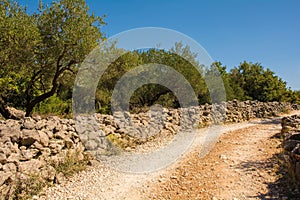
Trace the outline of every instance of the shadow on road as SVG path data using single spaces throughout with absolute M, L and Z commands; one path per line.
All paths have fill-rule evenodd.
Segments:
M 282 152 L 278 154 L 275 154 L 270 158 L 266 161 L 262 161 L 252 162 L 254 161 L 247 162 L 243 162 L 236 167 L 246 172 L 255 174 L 255 172 L 259 172 L 264 171 L 270 173 L 275 173 L 276 179 L 274 182 L 272 182 L 265 180 L 261 177 L 261 180 L 266 182 L 269 191 L 263 195 L 263 193 L 256 196 L 248 196 L 247 198 L 251 199 L 260 198 L 258 199 L 269 200 L 287 199 L 292 200 L 299 200 L 300 196 L 299 187 L 297 190 L 294 183 L 289 174 L 288 168 Z
M 272 117 L 268 117 L 270 118 L 264 118 L 260 120 L 249 121 L 249 124 L 258 124 L 256 125 L 263 124 L 280 124 L 281 122 L 281 117 L 274 117 L 276 118 Z

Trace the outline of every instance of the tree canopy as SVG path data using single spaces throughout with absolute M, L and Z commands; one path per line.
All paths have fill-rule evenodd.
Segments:
M 99 29 L 104 23 L 102 18 L 88 13 L 89 9 L 84 0 L 62 0 L 53 2 L 51 5 L 41 5 L 38 11 L 30 16 L 25 9 L 14 2 L 7 0 L 0 3 L 1 8 L 0 25 L 1 36 L 0 45 L 0 52 L 1 56 L 0 65 L 1 110 L 4 116 L 7 116 L 5 108 L 8 104 L 20 108 L 25 109 L 27 117 L 31 114 L 35 106 L 46 99 L 54 95 L 66 80 L 70 80 L 76 72 L 76 68 L 90 51 L 97 46 L 104 36 Z
M 28 117 L 34 112 L 45 113 L 52 112 L 58 114 L 69 113 L 75 76 L 80 65 L 87 55 L 105 39 L 105 35 L 101 31 L 104 17 L 100 17 L 89 13 L 89 9 L 84 0 L 59 0 L 47 5 L 41 4 L 38 10 L 33 14 L 29 14 L 24 7 L 20 6 L 17 2 L 9 0 L 0 0 L 0 112 L 5 119 L 14 117 L 8 111 L 7 107 L 12 106 L 25 111 Z M 186 46 L 179 42 L 169 51 L 161 49 L 147 49 L 128 52 L 114 61 L 104 73 L 99 82 L 95 96 L 96 111 L 109 114 L 112 93 L 117 82 L 124 74 L 135 67 L 149 63 L 156 63 L 172 67 L 186 79 L 193 88 L 200 104 L 211 103 L 214 98 L 224 97 L 219 82 L 212 80 L 216 73 L 221 76 L 226 93 L 226 100 L 236 99 L 241 100 L 278 101 L 286 101 L 294 103 L 300 103 L 300 91 L 293 91 L 287 87 L 286 83 L 268 68 L 266 70 L 260 63 L 243 62 L 238 66 L 228 71 L 226 66 L 219 62 L 215 62 L 209 67 L 202 67 L 196 59 L 197 55 Z M 167 88 L 157 84 L 146 84 L 136 90 L 130 100 L 131 109 L 147 107 L 157 103 L 169 107 L 179 107 L 178 98 Z M 214 91 L 209 91 L 206 81 L 210 80 Z M 112 50 L 117 52 L 124 51 L 112 45 Z
M 286 83 L 280 78 L 273 73 L 269 68 L 265 69 L 258 63 L 247 63 L 245 60 L 243 63 L 231 70 L 230 76 L 231 78 L 231 87 L 236 91 L 235 98 L 243 100 L 248 99 L 253 100 L 257 100 L 265 102 L 272 101 L 290 101 L 285 96 L 290 92 L 287 88 Z

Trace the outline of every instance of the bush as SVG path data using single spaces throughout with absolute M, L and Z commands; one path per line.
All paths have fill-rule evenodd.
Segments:
M 47 114 L 51 114 L 63 116 L 69 115 L 71 112 L 71 99 L 64 101 L 55 95 L 45 100 L 35 107 L 34 112 L 35 113 L 43 115 Z

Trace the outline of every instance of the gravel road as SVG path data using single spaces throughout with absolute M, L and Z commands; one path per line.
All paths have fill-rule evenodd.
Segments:
M 210 182 L 209 172 L 206 177 L 204 171 L 208 168 L 199 167 L 199 162 L 205 165 L 201 160 L 205 159 L 216 160 L 217 163 L 226 160 L 228 165 L 217 168 L 219 176 L 225 173 L 229 176 L 232 171 L 225 172 L 228 166 L 234 162 L 240 163 L 248 159 L 251 154 L 255 155 L 256 148 L 261 148 L 257 145 L 262 145 L 265 143 L 260 141 L 268 140 L 272 133 L 277 132 L 280 128 L 280 124 L 272 124 L 274 119 L 259 119 L 236 124 L 229 124 L 218 127 L 219 132 L 210 138 L 206 138 L 207 132 L 213 130 L 205 128 L 197 130 L 196 137 L 191 147 L 180 159 L 179 161 L 160 170 L 151 173 L 141 174 L 134 174 L 117 171 L 107 166 L 99 164 L 95 166 L 90 167 L 86 170 L 75 175 L 66 182 L 46 189 L 38 196 L 33 199 L 45 199 L 49 200 L 68 199 L 89 199 L 93 200 L 100 199 L 173 199 L 180 194 L 183 199 L 192 196 L 196 199 L 201 190 L 206 191 L 203 199 L 242 198 L 248 192 L 240 193 L 237 197 L 226 191 L 227 185 L 231 182 L 226 182 L 226 176 L 223 176 L 223 182 L 214 176 L 215 182 Z M 224 148 L 224 152 L 220 154 L 213 154 L 210 159 L 211 149 L 214 145 L 205 146 L 204 143 L 213 138 L 218 138 L 221 134 L 222 136 L 216 146 L 220 149 Z M 208 185 L 196 187 L 197 190 L 189 190 L 190 184 L 195 184 L 195 181 L 202 182 L 207 179 Z M 240 137 L 233 135 L 225 140 L 223 147 L 218 143 L 222 142 L 224 135 L 231 134 L 236 131 L 243 136 Z M 242 183 L 243 177 L 247 177 L 244 173 L 248 172 L 241 169 L 237 172 L 236 178 Z M 183 169 L 188 166 L 193 168 L 186 168 L 193 171 L 186 176 L 182 175 Z M 201 168 L 203 173 L 199 178 L 204 180 L 194 180 L 191 176 L 197 177 L 192 172 L 196 172 L 201 174 Z M 224 186 L 224 190 L 216 190 L 212 185 L 218 184 Z M 242 134 L 246 131 L 250 133 L 252 129 L 256 134 Z M 212 169 L 219 165 L 215 162 L 212 166 L 208 166 Z M 240 148 L 234 150 L 233 146 L 239 144 Z M 263 186 L 259 186 L 259 190 L 263 190 Z M 235 142 L 236 137 L 241 141 Z M 264 137 L 257 137 L 263 133 Z M 299 113 L 299 111 L 288 115 Z M 190 183 L 186 185 L 179 183 Z M 196 193 L 193 196 L 190 192 Z M 265 124 L 269 126 L 262 126 Z M 262 133 L 259 132 L 261 128 Z

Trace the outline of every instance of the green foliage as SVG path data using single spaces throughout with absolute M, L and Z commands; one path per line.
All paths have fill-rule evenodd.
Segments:
M 63 162 L 58 164 L 59 165 L 52 165 L 55 169 L 57 174 L 62 173 L 63 173 L 64 176 L 69 177 L 78 172 L 85 170 L 89 160 L 90 159 L 88 155 L 84 155 L 84 157 L 83 159 L 79 157 L 80 152 L 76 150 L 75 152 L 73 151 L 68 150 L 66 153 L 66 155 Z
M 300 104 L 300 91 L 294 91 L 293 94 L 294 94 L 294 98 L 292 100 L 293 104 L 294 103 Z
M 222 66 L 222 63 L 220 62 L 217 62 L 213 63 L 213 65 L 218 71 L 222 78 L 223 83 L 225 88 L 226 96 L 226 100 L 229 101 L 234 99 L 235 97 L 235 95 L 233 87 L 231 86 L 231 82 L 230 75 L 226 70 L 226 66 Z
M 290 89 L 288 89 L 284 95 L 284 97 L 285 101 L 290 102 L 296 104 L 300 104 L 300 91 L 293 91 Z
M 179 74 L 183 75 L 186 80 L 190 83 L 199 99 L 204 102 L 209 98 L 206 85 L 201 75 L 203 69 L 195 60 L 196 56 L 190 51 L 189 47 L 183 47 L 181 43 L 176 43 L 174 49 L 168 52 L 164 50 L 156 49 L 148 49 L 125 53 L 112 63 L 103 74 L 98 85 L 96 93 L 96 110 L 99 112 L 105 112 L 110 110 L 110 104 L 112 92 L 118 80 L 127 72 L 138 66 L 145 65 L 151 63 L 160 64 L 171 67 L 176 70 Z M 178 107 L 179 105 L 178 101 L 174 94 L 167 88 L 161 85 L 155 84 L 147 84 L 138 88 L 133 94 L 130 100 L 130 105 L 131 109 L 140 108 L 156 104 L 160 104 L 167 107 Z M 132 84 L 137 86 L 140 84 L 139 80 L 135 80 L 138 82 Z M 172 84 L 176 89 L 176 84 L 182 84 L 173 82 Z M 148 73 L 147 68 L 145 67 L 143 73 Z M 183 59 L 183 56 L 190 60 Z
M 179 103 L 175 95 L 167 88 L 163 86 L 156 84 L 146 84 L 148 85 L 144 85 L 136 90 L 133 94 L 130 100 L 130 107 L 133 111 L 134 108 L 140 108 L 147 107 L 151 106 L 155 104 L 159 104 L 165 107 L 172 107 L 174 108 L 179 107 Z
M 50 185 L 50 183 L 45 180 L 41 175 L 37 174 L 33 175 L 29 175 L 25 182 L 24 180 L 18 180 L 16 184 L 16 190 L 15 190 L 13 195 L 14 195 L 13 199 L 25 200 L 30 199 L 31 199 L 33 195 L 37 195 L 42 189 Z
M 99 43 L 105 39 L 100 27 L 104 25 L 103 18 L 89 13 L 89 9 L 84 0 L 59 0 L 47 5 L 41 4 L 36 13 L 30 14 L 16 2 L 9 0 L 1 0 L 0 5 L 0 112 L 6 118 L 11 117 L 6 112 L 5 107 L 10 106 L 25 110 L 28 117 L 34 111 L 42 114 L 51 113 L 62 115 L 70 111 L 70 107 L 74 78 L 80 65 L 87 55 L 95 48 L 99 48 L 104 55 L 108 52 L 112 55 L 124 54 L 112 62 L 100 79 L 95 96 L 96 102 L 95 106 L 97 112 L 110 113 L 111 109 L 110 101 L 117 81 L 127 72 L 138 66 L 154 63 L 170 66 L 180 74 L 189 82 L 198 98 L 200 104 L 215 102 L 222 99 L 227 100 L 237 99 L 242 100 L 277 101 L 286 101 L 294 103 L 300 103 L 300 92 L 287 89 L 285 82 L 274 74 L 270 69 L 265 69 L 258 63 L 250 63 L 244 62 L 227 72 L 225 66 L 218 62 L 207 68 L 201 66 L 197 60 L 197 55 L 181 43 L 175 43 L 173 48 L 169 51 L 158 49 L 144 49 L 126 53 L 125 50 L 116 48 L 116 43 L 108 47 L 96 47 Z M 179 102 L 175 95 L 166 87 L 156 84 L 147 84 L 138 88 L 130 99 L 130 105 L 131 109 L 148 107 L 154 104 L 160 104 L 167 107 L 179 107 Z M 175 88 L 179 86 L 179 81 L 172 80 Z M 82 101 L 91 101 L 87 97 L 83 93 Z
M 44 115 L 51 114 L 57 115 L 64 116 L 67 114 L 70 114 L 71 110 L 71 99 L 65 100 L 60 99 L 57 95 L 54 95 L 52 96 L 40 103 L 35 107 L 34 112 L 40 114 Z
M 84 59 L 87 54 L 93 49 L 104 39 L 103 35 L 100 31 L 100 26 L 104 24 L 102 18 L 89 13 L 89 9 L 84 0 L 65 0 L 55 1 L 50 5 L 41 5 L 37 13 L 29 15 L 24 8 L 20 7 L 16 2 L 5 0 L 0 3 L 1 10 L 0 17 L 0 77 L 1 103 L 5 102 L 8 105 L 12 105 L 26 110 L 26 115 L 29 116 L 36 105 L 55 94 L 60 86 L 66 81 L 72 82 L 78 66 Z
M 118 80 L 127 72 L 135 67 L 149 63 L 155 63 L 170 66 L 186 78 L 193 88 L 198 98 L 198 102 L 201 104 L 214 102 L 218 99 L 231 100 L 235 99 L 244 100 L 257 100 L 265 102 L 270 101 L 286 101 L 294 103 L 299 102 L 299 93 L 294 92 L 286 88 L 286 83 L 278 77 L 269 69 L 264 69 L 260 64 L 256 63 L 255 64 L 244 62 L 239 66 L 234 68 L 229 72 L 226 71 L 226 67 L 219 62 L 214 62 L 210 68 L 203 68 L 196 60 L 196 55 L 191 52 L 188 47 L 183 47 L 181 43 L 176 43 L 174 48 L 169 52 L 158 49 L 150 49 L 126 53 L 115 61 L 104 73 L 100 80 L 96 94 L 96 107 L 99 112 L 110 113 L 110 103 L 112 92 Z M 176 108 L 180 106 L 176 96 L 166 87 L 156 84 L 148 84 L 140 87 L 132 94 L 130 101 L 130 109 L 135 111 L 137 107 L 142 110 L 146 107 L 156 104 Z M 209 92 L 207 82 L 209 84 L 210 91 Z M 190 59 L 188 60 L 184 59 L 183 57 Z M 173 84 L 176 85 L 175 81 Z
M 5 0 L 0 3 L 0 44 L 0 98 L 5 100 L 4 101 L 8 104 L 19 108 L 24 106 L 26 100 L 23 95 L 26 90 L 26 84 L 29 80 L 30 72 L 30 67 L 35 61 L 35 57 L 34 53 L 36 50 L 36 46 L 40 41 L 40 37 L 38 29 L 36 25 L 36 17 L 27 15 L 27 14 L 24 8 L 19 6 L 17 3 L 13 3 L 8 0 Z
M 232 87 L 235 90 L 237 99 L 244 100 L 248 99 L 251 100 L 258 100 L 263 102 L 274 101 L 286 101 L 289 100 L 285 97 L 289 91 L 286 86 L 286 82 L 277 76 L 275 76 L 273 72 L 269 69 L 265 69 L 258 63 L 254 63 L 256 64 L 244 62 L 238 67 L 232 69 L 230 74 L 232 82 Z

